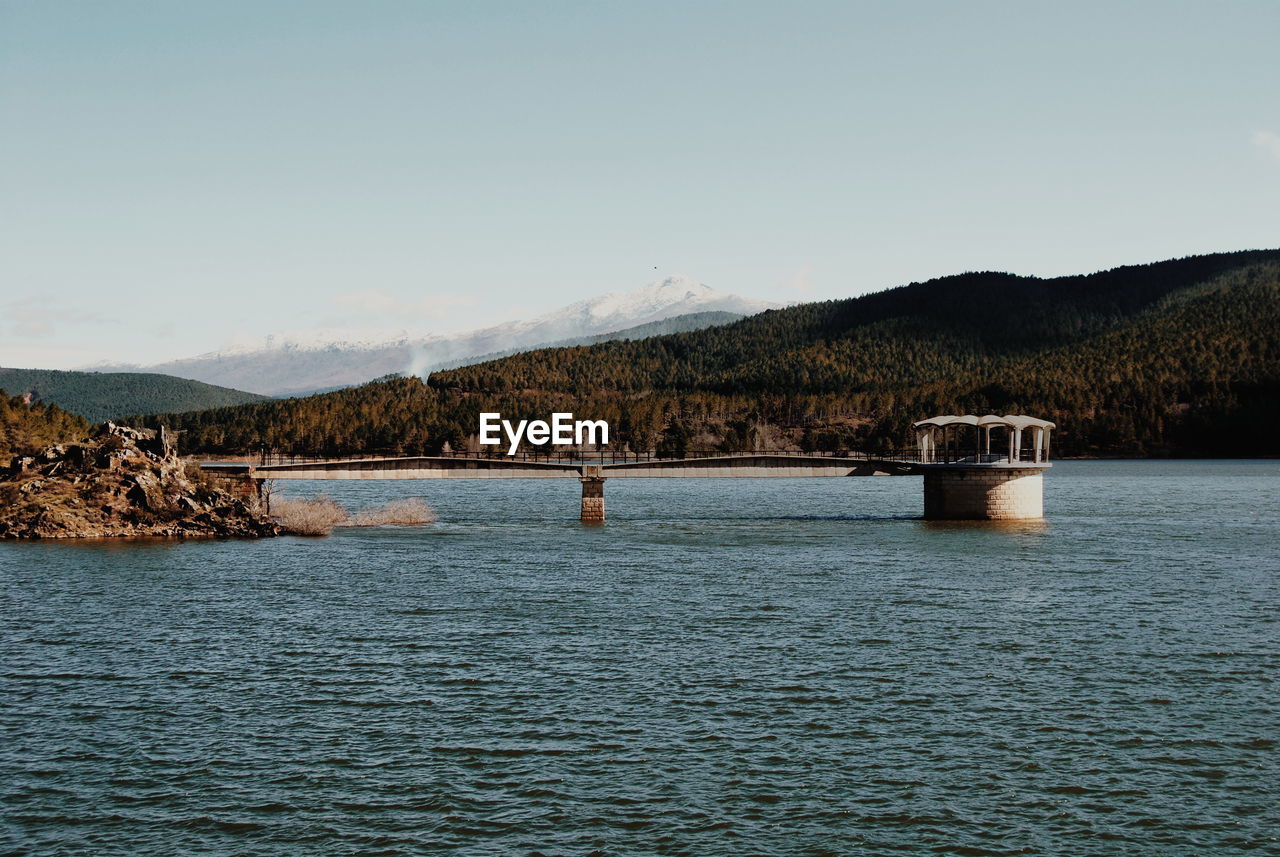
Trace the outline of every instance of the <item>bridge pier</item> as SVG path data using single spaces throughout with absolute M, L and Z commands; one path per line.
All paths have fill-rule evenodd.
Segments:
M 924 468 L 924 519 L 929 520 L 1037 520 L 1043 518 L 1043 467 L 1018 467 L 952 466 L 935 465 Z
M 582 487 L 581 512 L 580 519 L 582 523 L 592 524 L 605 522 L 604 484 L 607 478 L 600 475 L 602 468 L 597 465 L 583 466 L 580 480 Z
M 257 503 L 260 508 L 264 507 L 266 500 L 266 496 L 262 479 L 255 477 L 249 469 L 248 472 L 224 475 L 213 472 L 214 478 L 221 487 L 236 498 Z

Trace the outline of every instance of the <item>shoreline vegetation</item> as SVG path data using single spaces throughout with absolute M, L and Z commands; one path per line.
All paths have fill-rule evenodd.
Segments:
M 284 532 L 291 535 L 318 536 L 328 535 L 336 528 L 366 528 L 384 526 L 415 526 L 435 522 L 435 512 L 420 498 L 413 497 L 393 500 L 377 508 L 357 511 L 353 514 L 325 493 L 311 497 L 281 497 L 272 499 L 270 513 L 280 524 Z

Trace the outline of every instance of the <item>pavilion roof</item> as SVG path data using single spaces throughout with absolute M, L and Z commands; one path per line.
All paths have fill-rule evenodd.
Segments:
M 983 427 L 1000 426 L 1016 429 L 1024 429 L 1034 427 L 1053 429 L 1057 426 L 1052 422 L 1025 415 L 1014 415 L 1010 414 L 999 416 L 992 414 L 982 416 L 972 415 L 943 415 L 915 422 L 914 426 L 918 428 L 927 426 L 938 427 L 959 424 Z

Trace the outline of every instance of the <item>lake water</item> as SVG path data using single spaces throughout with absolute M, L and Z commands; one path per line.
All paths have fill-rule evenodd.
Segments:
M 612 480 L 606 487 L 609 524 L 592 529 L 576 523 L 580 486 L 572 480 L 292 483 L 290 492 L 326 490 L 354 509 L 397 496 L 424 496 L 441 518 L 425 528 L 338 531 L 330 538 L 249 542 L 0 544 L 0 854 L 509 855 L 1280 854 L 1280 620 L 1280 462 L 1264 462 L 1065 462 L 1046 477 L 1046 523 L 1018 525 L 934 525 L 919 521 L 919 478 L 775 480 Z

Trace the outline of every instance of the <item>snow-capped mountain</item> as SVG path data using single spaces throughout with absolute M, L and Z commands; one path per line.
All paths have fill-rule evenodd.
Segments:
M 746 316 L 777 305 L 742 298 L 719 291 L 686 276 L 671 276 L 630 292 L 610 292 L 595 298 L 578 302 L 525 323 L 533 327 L 553 328 L 558 325 L 602 327 L 606 330 L 617 329 L 621 326 L 633 326 L 693 312 L 718 311 L 735 312 Z
M 530 320 L 511 322 L 460 336 L 520 337 L 522 345 L 532 346 L 571 337 L 600 334 L 691 313 L 717 311 L 750 315 L 778 305 L 743 298 L 716 290 L 686 276 L 671 276 L 629 292 L 613 292 L 575 303 Z
M 294 395 L 361 383 L 393 373 L 427 373 L 443 365 L 458 365 L 468 358 L 534 348 L 550 343 L 605 334 L 693 313 L 725 312 L 748 316 L 778 305 L 720 292 L 686 276 L 671 276 L 630 292 L 612 292 L 563 307 L 532 319 L 508 322 L 491 327 L 447 335 L 413 334 L 407 331 L 304 331 L 276 335 L 255 343 L 238 343 L 219 351 L 152 365 L 108 368 L 162 373 L 269 395 Z

